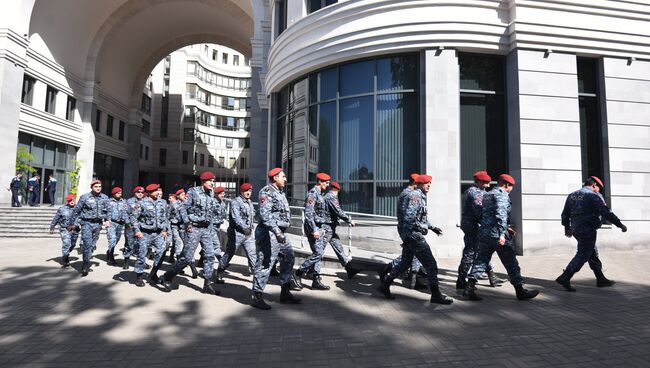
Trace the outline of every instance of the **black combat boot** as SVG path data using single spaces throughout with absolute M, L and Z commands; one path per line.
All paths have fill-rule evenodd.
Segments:
M 330 288 L 329 286 L 322 284 L 320 276 L 318 274 L 314 274 L 312 280 L 313 280 L 311 288 L 313 290 L 329 290 Z
M 62 268 L 68 267 L 70 264 L 69 259 L 69 255 L 67 255 L 62 257 Z
M 476 287 L 477 280 L 471 278 L 469 279 L 468 280 L 467 285 L 465 289 L 462 294 L 464 299 L 474 301 L 479 301 L 483 299 L 476 293 L 477 288 Z
M 431 294 L 430 303 L 434 303 L 439 304 L 448 305 L 453 303 L 453 299 L 444 294 L 440 292 L 438 284 L 436 283 L 435 285 L 431 286 Z
M 539 294 L 539 290 L 528 290 L 524 288 L 522 284 L 518 284 L 520 285 L 515 285 L 516 295 L 518 300 L 526 300 L 534 298 Z
M 467 284 L 465 277 L 462 277 L 459 275 L 456 282 L 456 289 L 460 290 L 464 290 L 466 288 Z
M 81 269 L 81 277 L 83 277 L 87 276 L 90 270 L 90 263 L 88 262 L 84 262 Z
M 345 266 L 345 268 L 347 275 L 348 279 L 352 279 L 359 271 L 359 270 L 352 268 L 351 264 L 350 263 L 352 262 L 348 262 Z
M 385 280 L 381 282 L 379 288 L 378 286 L 378 291 L 382 293 L 386 299 L 395 299 L 390 290 L 390 285 L 392 282 L 392 280 L 386 280 L 385 278 Z
M 290 291 L 291 287 L 291 283 L 289 282 L 281 285 L 281 289 L 280 302 L 284 304 L 299 304 L 301 303 L 301 299 L 293 296 Z
M 388 263 L 377 273 L 379 273 L 379 277 L 381 282 L 384 283 L 387 275 L 389 274 L 392 269 L 392 263 Z
M 562 285 L 567 291 L 571 292 L 575 292 L 577 290 L 571 285 L 570 280 L 574 273 L 570 271 L 565 269 L 561 275 L 555 280 L 558 284 Z
M 203 290 L 203 293 L 213 295 L 220 295 L 220 291 L 216 289 L 214 285 L 210 280 L 206 279 L 204 281 L 202 292 Z
M 176 260 L 175 259 L 174 253 L 171 253 L 168 259 L 168 262 L 173 265 L 174 264 Z
M 304 274 L 304 272 L 300 270 L 300 268 L 295 271 L 293 279 L 295 284 L 295 285 L 299 290 L 303 288 L 302 281 L 302 277 Z
M 116 264 L 116 262 L 114 256 L 114 249 L 110 249 L 112 250 L 108 250 L 106 254 L 107 256 L 107 264 L 111 266 L 115 266 Z
M 251 306 L 262 310 L 267 310 L 271 309 L 271 306 L 266 303 L 263 298 L 263 296 L 261 292 L 256 292 L 252 295 L 252 299 Z
M 205 259 L 203 251 L 201 249 L 200 253 L 200 257 L 198 261 L 195 263 L 200 267 L 204 267 L 204 263 Z
M 163 275 L 162 282 L 163 287 L 164 285 L 165 290 L 169 292 L 170 291 L 172 290 L 172 282 L 175 275 L 172 271 L 168 271 Z
M 194 262 L 190 262 L 189 265 L 191 272 L 192 272 L 191 277 L 192 279 L 196 279 L 198 276 L 198 272 L 196 268 L 196 266 Z
M 129 257 L 125 257 L 124 260 L 122 268 L 124 270 L 128 270 L 129 268 Z
M 486 270 L 487 273 L 490 287 L 499 287 L 504 281 L 497 276 L 493 270 Z
M 138 287 L 144 287 L 145 285 L 145 283 L 143 279 L 143 274 L 141 273 L 136 273 L 136 278 L 135 285 Z
M 616 282 L 612 280 L 607 279 L 601 270 L 597 271 L 593 271 L 597 279 L 597 287 L 608 287 L 613 286 Z
M 220 268 L 217 268 L 214 273 L 214 277 L 216 285 L 217 284 L 225 284 L 224 275 L 225 271 Z
M 277 267 L 277 263 L 275 264 L 274 264 L 270 272 L 270 276 L 278 276 L 280 275 L 279 270 L 278 272 L 276 265 Z

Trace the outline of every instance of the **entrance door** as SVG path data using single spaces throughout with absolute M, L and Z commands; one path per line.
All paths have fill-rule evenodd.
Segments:
M 53 205 L 56 203 L 56 199 L 51 197 L 52 195 L 47 189 L 47 188 L 49 181 L 49 176 L 54 174 L 54 170 L 50 169 L 43 169 L 42 181 L 43 191 L 42 203 L 44 204 L 48 204 Z M 56 195 L 56 189 L 54 194 Z M 57 191 L 58 189 L 58 184 L 57 186 Z

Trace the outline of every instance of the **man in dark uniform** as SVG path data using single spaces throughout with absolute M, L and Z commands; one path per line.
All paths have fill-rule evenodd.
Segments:
M 52 174 L 50 174 L 46 188 L 44 189 L 48 194 L 49 201 L 50 203 L 50 207 L 54 206 L 55 202 L 55 197 L 57 186 L 57 181 Z
M 136 207 L 132 213 L 132 220 L 133 226 L 137 240 L 136 250 L 137 258 L 135 266 L 136 280 L 135 284 L 139 287 L 144 287 L 144 282 L 143 277 L 145 261 L 148 248 L 152 247 L 155 253 L 152 267 L 149 278 L 152 284 L 157 284 L 160 282 L 157 273 L 162 263 L 164 256 L 167 236 L 169 231 L 168 204 L 162 197 L 162 190 L 159 184 L 150 184 L 145 188 L 150 195 L 143 199 L 138 207 Z
M 10 186 L 8 189 L 11 191 L 12 195 L 12 202 L 11 206 L 14 207 L 20 207 L 22 206 L 19 199 L 19 193 L 22 186 L 22 178 L 23 174 L 21 172 L 17 172 L 15 177 L 11 180 Z
M 595 176 L 587 178 L 582 188 L 570 194 L 567 199 L 561 215 L 562 223 L 565 229 L 565 236 L 577 239 L 577 252 L 564 271 L 555 281 L 561 285 L 568 291 L 577 291 L 571 285 L 570 281 L 573 275 L 581 269 L 584 264 L 588 262 L 597 279 L 597 287 L 603 287 L 612 286 L 615 282 L 606 278 L 602 270 L 602 264 L 598 256 L 598 251 L 596 246 L 597 230 L 601 226 L 603 218 L 620 228 L 624 233 L 628 229 L 613 212 L 609 209 L 600 193 L 604 186 L 602 180 Z
M 430 303 L 451 304 L 453 300 L 439 291 L 437 263 L 425 238 L 429 230 L 433 231 L 438 236 L 442 236 L 442 230 L 434 226 L 428 221 L 426 197 L 431 185 L 432 177 L 428 175 L 419 175 L 415 181 L 418 187 L 408 194 L 408 199 L 402 204 L 407 207 L 399 211 L 398 224 L 398 233 L 403 242 L 402 257 L 398 265 L 394 267 L 377 289 L 388 299 L 395 299 L 390 290 L 390 285 L 394 279 L 411 265 L 413 257 L 417 257 L 426 271 L 431 293 Z
M 40 196 L 41 186 L 40 175 L 36 174 L 35 176 L 29 179 L 27 184 L 28 196 L 28 202 L 29 206 L 36 207 L 40 206 Z
M 124 270 L 129 270 L 129 260 L 136 247 L 136 242 L 135 233 L 132 222 L 132 218 L 131 216 L 134 210 L 138 209 L 142 200 L 145 196 L 145 188 L 139 185 L 133 188 L 133 196 L 126 201 L 127 206 L 126 211 L 124 214 L 124 237 L 125 239 L 123 251 L 124 262 L 122 268 Z
M 240 196 L 232 200 L 230 204 L 229 217 L 229 224 L 227 232 L 228 238 L 228 243 L 219 264 L 218 272 L 221 279 L 232 258 L 239 248 L 243 246 L 245 252 L 248 260 L 249 269 L 254 273 L 257 257 L 253 232 L 254 226 L 255 209 L 250 198 L 252 194 L 252 183 L 243 183 L 240 187 Z
M 501 174 L 498 179 L 498 187 L 483 195 L 481 220 L 479 230 L 479 241 L 478 252 L 468 276 L 468 282 L 463 294 L 466 299 L 477 301 L 483 299 L 476 294 L 476 285 L 478 277 L 485 271 L 494 252 L 496 251 L 509 276 L 511 284 L 515 287 L 516 295 L 519 300 L 531 299 L 538 295 L 538 290 L 528 290 L 523 287 L 523 282 L 513 243 L 509 234 L 509 218 L 511 210 L 511 205 L 509 194 L 514 187 L 515 181 L 513 177 L 507 174 Z

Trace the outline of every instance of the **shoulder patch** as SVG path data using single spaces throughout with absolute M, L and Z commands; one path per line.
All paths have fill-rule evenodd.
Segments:
M 260 204 L 263 204 L 267 202 L 268 200 L 268 196 L 266 195 L 261 195 L 259 196 Z
M 307 199 L 307 203 L 308 205 L 312 205 L 316 202 L 315 201 L 314 197 L 310 195 L 310 197 L 309 195 Z

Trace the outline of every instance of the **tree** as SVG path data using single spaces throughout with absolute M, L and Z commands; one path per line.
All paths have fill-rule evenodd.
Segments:
M 71 171 L 67 173 L 71 181 L 70 195 L 71 194 L 77 195 L 78 193 L 79 177 L 79 173 L 83 164 L 80 161 L 74 160 L 72 162 L 75 168 Z
M 16 161 L 15 165 L 16 169 L 16 172 L 29 173 L 35 173 L 37 170 L 31 166 L 31 162 L 34 160 L 34 156 L 23 147 L 18 147 L 16 154 Z

